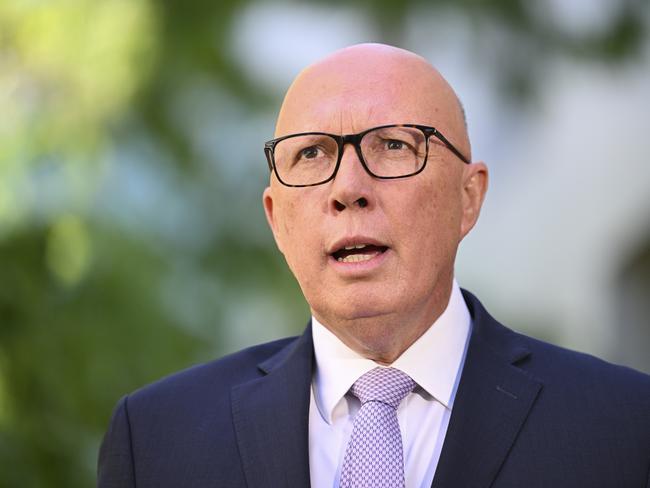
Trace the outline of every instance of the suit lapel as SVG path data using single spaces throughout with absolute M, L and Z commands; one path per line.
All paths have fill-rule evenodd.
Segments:
M 541 389 L 542 384 L 514 365 L 530 354 L 518 335 L 502 326 L 489 315 L 474 296 L 464 291 L 465 298 L 473 318 L 473 330 L 461 379 L 453 407 L 453 411 L 433 483 L 433 488 L 458 487 L 487 487 L 491 485 L 504 461 Z
M 266 375 L 233 388 L 231 394 L 233 419 L 240 453 L 248 487 L 308 487 L 310 483 L 308 448 L 308 421 L 313 359 L 313 346 L 310 326 L 296 342 L 258 366 Z

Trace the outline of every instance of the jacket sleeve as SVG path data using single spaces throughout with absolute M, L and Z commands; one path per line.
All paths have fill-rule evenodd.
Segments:
M 97 488 L 124 488 L 135 487 L 135 477 L 133 455 L 131 441 L 131 431 L 127 406 L 128 396 L 124 396 L 118 403 L 115 409 L 108 429 L 104 437 L 99 453 L 97 475 Z

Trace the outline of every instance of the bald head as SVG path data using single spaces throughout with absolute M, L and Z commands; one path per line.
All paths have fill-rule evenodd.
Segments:
M 463 109 L 455 92 L 439 72 L 423 58 L 409 51 L 381 44 L 359 44 L 339 50 L 303 70 L 294 81 L 287 92 L 276 124 L 276 137 L 298 132 L 317 131 L 340 133 L 359 132 L 374 125 L 398 123 L 414 123 L 433 126 L 440 130 L 465 154 L 469 156 L 470 149 Z

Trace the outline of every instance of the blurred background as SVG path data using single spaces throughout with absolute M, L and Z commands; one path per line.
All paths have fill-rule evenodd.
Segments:
M 274 243 L 263 216 L 260 195 L 269 177 L 261 146 L 273 135 L 274 119 L 285 89 L 301 68 L 337 48 L 364 41 L 388 42 L 420 53 L 438 67 L 456 89 L 466 107 L 474 158 L 488 162 L 492 183 L 479 225 L 462 245 L 456 274 L 460 284 L 478 294 L 491 312 L 509 327 L 650 373 L 650 14 L 647 1 L 573 0 L 507 0 L 309 1 L 1 0 L 0 5 L 0 487 L 80 487 L 93 485 L 97 450 L 115 402 L 125 393 L 171 372 L 265 340 L 301 332 L 309 312 Z

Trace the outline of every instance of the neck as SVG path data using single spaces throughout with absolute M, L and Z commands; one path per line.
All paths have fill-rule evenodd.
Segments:
M 381 365 L 390 365 L 399 357 L 432 326 L 448 306 L 451 294 L 451 283 L 438 296 L 429 307 L 421 309 L 418 313 L 402 314 L 392 313 L 360 318 L 334 320 L 328 317 L 322 317 L 312 311 L 315 317 L 327 328 L 351 349 L 366 358 L 374 361 Z

